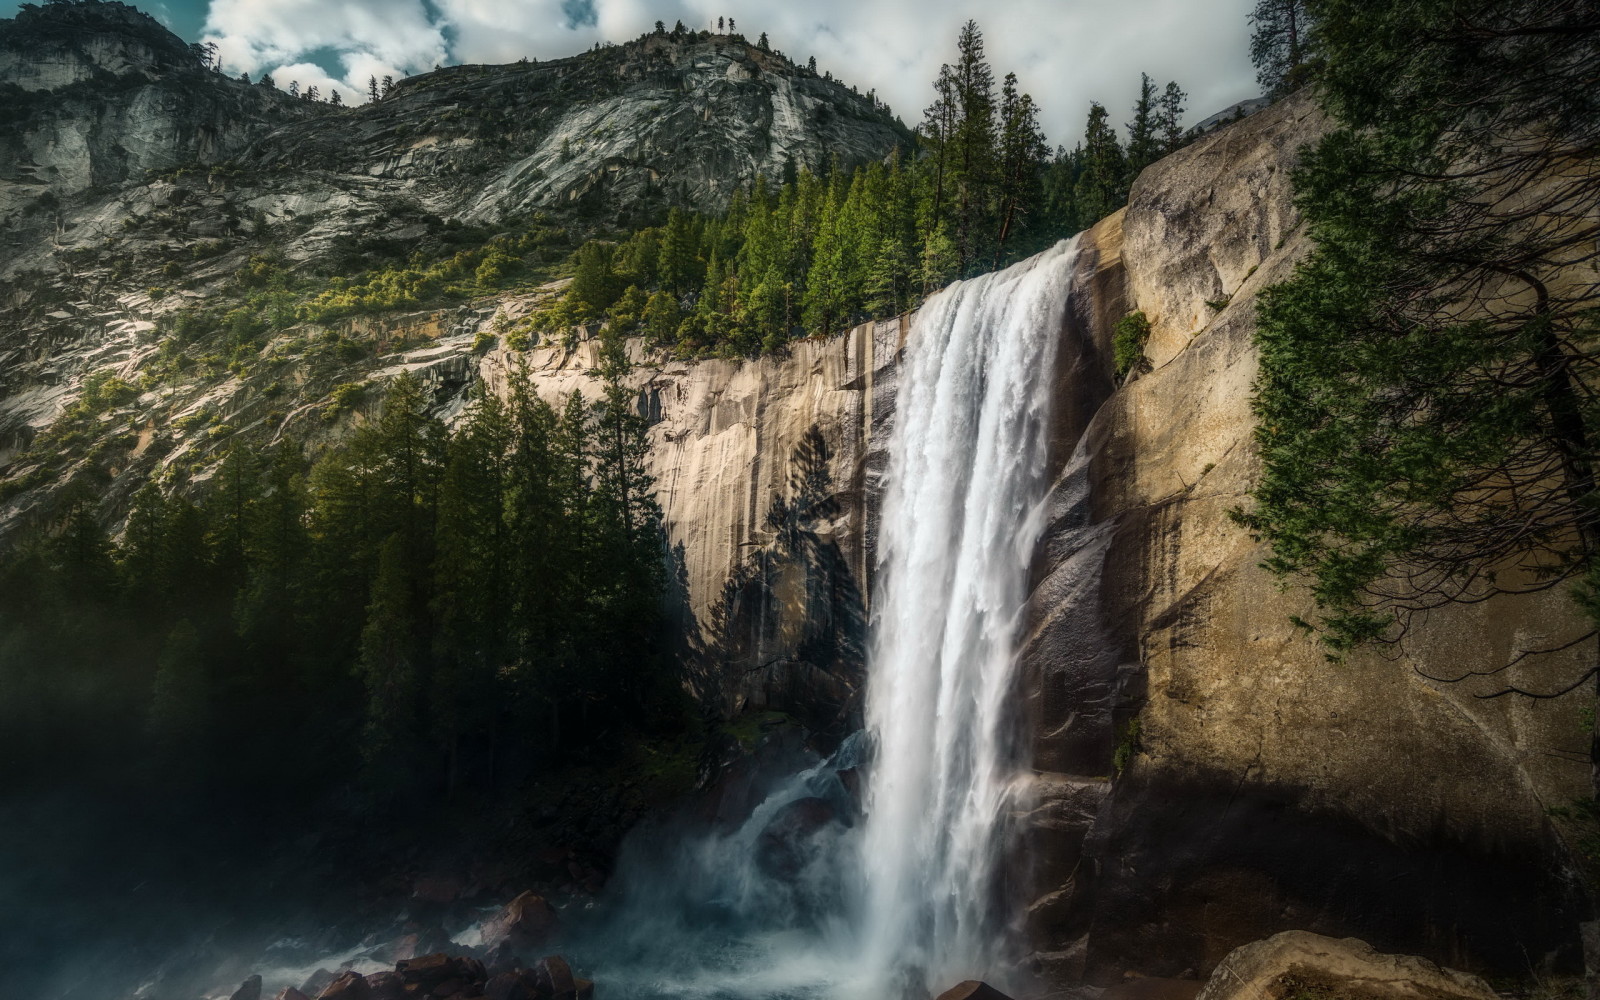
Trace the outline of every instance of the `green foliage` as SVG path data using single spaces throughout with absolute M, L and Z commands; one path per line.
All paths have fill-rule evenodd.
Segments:
M 129 403 L 140 395 L 139 389 L 108 370 L 102 370 L 93 373 L 85 379 L 84 386 L 78 400 L 67 414 L 68 418 L 86 418 Z
M 1115 772 L 1118 776 L 1122 774 L 1138 752 L 1142 749 L 1141 738 L 1142 725 L 1139 717 L 1135 716 L 1122 727 L 1120 736 L 1113 754 L 1113 764 Z
M 1317 612 L 1309 621 L 1336 654 L 1368 640 L 1401 638 L 1414 615 L 1440 605 L 1592 578 L 1596 511 L 1592 444 L 1600 413 L 1587 390 L 1597 374 L 1596 283 L 1572 262 L 1592 258 L 1600 227 L 1588 208 L 1600 194 L 1593 172 L 1556 184 L 1576 155 L 1591 157 L 1600 133 L 1600 98 L 1573 75 L 1600 32 L 1575 3 L 1484 8 L 1469 21 L 1447 0 L 1390 5 L 1324 0 L 1312 4 L 1323 102 L 1339 126 L 1304 155 L 1294 182 L 1316 246 L 1290 280 L 1265 291 L 1259 309 L 1260 370 L 1254 404 L 1265 471 L 1240 522 L 1271 543 L 1270 570 L 1308 581 Z
M 1 704 L 0 751 L 48 775 L 102 747 L 106 768 L 134 761 L 152 779 L 174 784 L 226 780 L 303 796 L 308 774 L 318 795 L 358 782 L 372 807 L 418 789 L 492 788 L 504 775 L 494 761 L 558 761 L 639 733 L 677 733 L 689 717 L 661 619 L 666 583 L 659 508 L 644 463 L 648 443 L 622 339 L 616 334 L 603 342 L 599 371 L 605 397 L 594 404 L 569 396 L 558 409 L 534 395 L 524 371 L 511 374 L 511 401 L 479 397 L 453 434 L 431 415 L 427 388 L 407 374 L 394 380 L 347 443 L 328 448 L 309 467 L 300 444 L 286 440 L 266 452 L 235 443 L 196 498 L 148 482 L 135 497 L 120 545 L 109 542 L 86 495 L 71 506 L 60 523 L 0 560 L 0 686 L 26 694 L 40 717 L 74 719 L 47 731 Z M 40 663 L 70 665 L 72 684 L 33 682 Z M 239 740 L 237 718 L 247 718 L 273 739 Z
M 1115 324 L 1113 332 L 1113 347 L 1116 375 L 1120 380 L 1145 363 L 1144 349 L 1150 335 L 1150 324 L 1143 311 L 1135 311 L 1125 316 Z
M 1259 0 L 1248 18 L 1252 27 L 1251 58 L 1257 70 L 1258 82 L 1265 93 L 1276 97 L 1288 92 L 1305 82 L 1308 62 L 1312 51 L 1315 0 Z

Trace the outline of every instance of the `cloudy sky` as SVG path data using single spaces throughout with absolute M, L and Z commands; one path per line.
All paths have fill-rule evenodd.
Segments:
M 1142 70 L 1162 84 L 1173 78 L 1189 92 L 1190 123 L 1257 92 L 1248 58 L 1246 16 L 1253 0 L 158 0 L 133 0 L 186 39 L 215 41 L 230 72 L 271 72 L 278 84 L 318 85 L 325 95 L 336 86 L 348 102 L 364 100 L 367 77 L 423 72 L 438 64 L 513 61 L 521 57 L 548 58 L 573 54 L 600 41 L 626 41 L 649 29 L 657 19 L 706 28 L 720 16 L 732 16 L 747 38 L 766 31 L 773 46 L 799 62 L 815 55 L 820 69 L 885 99 L 909 126 L 918 123 L 940 63 L 953 59 L 955 34 L 968 16 L 978 19 L 997 78 L 1012 70 L 1043 108 L 1043 123 L 1052 143 L 1073 144 L 1081 133 L 1089 100 L 1107 103 L 1118 122 L 1126 122 Z M 12 13 L 17 5 L 0 0 L 0 16 Z

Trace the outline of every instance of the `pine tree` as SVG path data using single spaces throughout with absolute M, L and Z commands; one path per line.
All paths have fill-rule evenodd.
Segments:
M 932 228 L 946 219 L 946 186 L 951 168 L 958 117 L 960 112 L 955 73 L 950 65 L 944 63 L 934 83 L 936 99 L 925 111 L 920 133 L 923 144 L 929 148 L 929 164 L 932 186 L 928 226 Z
M 662 236 L 658 269 L 663 286 L 675 294 L 682 295 L 699 286 L 703 280 L 704 274 L 699 258 L 699 243 L 692 220 L 682 209 L 675 208 L 670 211 L 665 229 Z
M 567 300 L 577 318 L 581 320 L 599 319 L 624 291 L 613 269 L 615 250 L 611 245 L 591 240 L 582 246 L 576 256 L 576 266 L 573 279 L 567 294 Z
M 639 717 L 657 695 L 658 665 L 651 651 L 661 614 L 665 581 L 661 513 L 646 462 L 649 454 L 648 423 L 638 412 L 638 391 L 629 384 L 632 367 L 623 338 L 613 331 L 603 332 L 597 373 L 603 387 L 603 397 L 597 406 L 593 442 L 593 505 L 598 588 L 593 592 L 594 608 L 605 632 L 592 631 L 588 641 L 601 658 L 591 661 L 580 681 L 589 699 L 624 703 Z
M 414 774 L 417 762 L 417 715 L 423 687 L 423 669 L 413 613 L 415 601 L 404 541 L 398 533 L 390 536 L 382 546 L 361 633 L 357 672 L 365 690 L 365 708 L 361 747 L 369 787 L 380 796 L 392 795 Z
M 209 727 L 208 680 L 198 632 L 189 619 L 183 618 L 171 629 L 160 651 L 147 717 L 147 730 L 158 749 L 164 771 L 170 775 L 175 768 L 189 770 L 202 759 L 201 745 Z
M 259 471 L 257 457 L 251 449 L 236 442 L 228 448 L 213 479 L 214 487 L 204 500 L 205 539 L 215 577 L 225 592 L 232 593 L 244 584 L 246 573 L 246 555 L 252 506 L 255 501 Z
M 505 661 L 511 619 L 510 532 L 506 517 L 512 430 L 506 407 L 496 395 L 480 391 L 463 426 L 451 439 L 441 489 L 431 611 L 438 625 L 433 641 L 430 725 L 447 755 L 447 784 L 452 790 L 459 780 L 462 737 L 471 732 L 492 733 L 498 706 L 497 671 Z
M 393 89 L 394 85 L 393 76 L 387 75 L 382 79 L 381 98 L 387 98 Z
M 643 331 L 654 344 L 661 345 L 671 343 L 682 320 L 677 301 L 672 295 L 664 291 L 657 291 L 649 297 L 642 320 Z
M 1105 108 L 1097 102 L 1091 102 L 1084 139 L 1082 172 L 1076 183 L 1074 195 L 1080 228 L 1087 228 L 1122 206 L 1126 197 L 1126 169 L 1123 155 Z
M 999 165 L 999 228 L 995 243 L 994 267 L 998 267 L 1007 261 L 1007 245 L 1024 232 L 1042 199 L 1042 164 L 1048 154 L 1048 148 L 1037 120 L 1037 109 L 1030 95 L 1018 94 L 1015 74 L 1007 74 L 1002 90 Z
M 379 84 L 376 76 L 373 75 L 369 77 L 369 88 L 368 86 L 369 101 L 375 103 L 380 99 L 379 90 Z
M 1184 132 L 1182 121 L 1185 111 L 1185 101 L 1187 96 L 1175 81 L 1169 81 L 1161 98 L 1158 119 L 1158 128 L 1164 153 L 1171 153 L 1182 146 Z
M 1127 124 L 1129 139 L 1126 153 L 1128 178 L 1130 184 L 1143 169 L 1159 157 L 1161 150 L 1159 133 L 1161 124 L 1155 85 L 1147 74 L 1141 74 L 1140 94 L 1134 107 L 1134 119 Z
M 759 37 L 758 42 L 758 48 L 764 51 L 770 51 L 770 48 L 768 36 L 766 32 L 762 32 Z
M 994 228 L 991 222 L 993 212 L 996 136 L 992 70 L 985 59 L 982 36 L 975 21 L 969 20 L 963 27 L 958 40 L 959 57 L 953 71 L 958 114 L 953 133 L 954 153 L 952 163 L 956 177 L 956 217 L 955 236 L 963 275 L 973 273 L 985 256 L 986 243 Z
M 1293 89 L 1302 82 L 1302 72 L 1308 56 L 1307 42 L 1310 17 L 1307 0 L 1259 0 L 1249 18 L 1253 29 L 1251 41 L 1251 59 L 1257 70 L 1257 79 L 1266 94 L 1276 96 Z

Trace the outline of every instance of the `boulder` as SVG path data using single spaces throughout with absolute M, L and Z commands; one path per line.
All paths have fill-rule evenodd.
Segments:
M 306 994 L 300 990 L 293 987 L 286 987 L 276 995 L 275 1000 L 309 1000 Z
M 538 1000 L 539 995 L 537 978 L 531 970 L 519 969 L 520 970 L 502 972 L 490 978 L 484 987 L 484 997 L 488 1000 Z
M 377 973 L 365 977 L 367 983 L 369 1000 L 402 1000 L 406 996 L 405 987 L 406 983 L 402 976 L 396 972 L 389 971 Z
M 559 926 L 559 918 L 554 908 L 542 897 L 527 890 L 507 904 L 497 915 L 485 923 L 483 930 L 483 943 L 486 948 L 493 949 L 503 942 L 509 943 L 514 950 L 523 951 L 538 947 L 550 939 Z
M 1329 996 L 1362 1000 L 1497 1000 L 1497 994 L 1478 976 L 1438 966 L 1422 957 L 1378 953 L 1371 945 L 1354 938 L 1337 939 L 1302 931 L 1288 931 L 1235 949 L 1216 967 L 1197 1000 L 1284 1000 L 1298 996 Z
M 317 994 L 317 1000 L 369 1000 L 369 987 L 364 977 L 354 971 L 348 970 L 339 974 Z
M 561 955 L 543 957 L 533 970 L 537 987 L 540 994 L 560 1000 L 571 1000 L 576 996 L 577 990 L 576 980 L 572 973 L 569 965 Z
M 261 1000 L 262 992 L 262 977 L 258 975 L 252 975 L 244 981 L 238 989 L 231 995 L 230 1000 Z
M 335 973 L 324 968 L 319 968 L 309 976 L 307 980 L 299 987 L 299 992 L 308 997 L 316 998 L 320 996 L 322 992 L 336 977 Z
M 518 970 L 520 966 L 516 959 L 515 951 L 508 942 L 502 940 L 499 944 L 485 952 L 484 961 L 488 975 L 491 979 L 502 974 L 514 972 Z
M 983 982 L 969 980 L 961 983 L 939 995 L 937 1000 L 1011 1000 L 1011 998 Z

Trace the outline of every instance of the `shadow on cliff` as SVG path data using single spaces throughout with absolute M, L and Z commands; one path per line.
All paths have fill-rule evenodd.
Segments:
M 861 682 L 864 676 L 867 618 L 865 594 L 831 527 L 842 506 L 830 467 L 833 453 L 820 429 L 813 424 L 791 450 L 786 488 L 771 501 L 761 527 L 768 539 L 755 545 L 725 582 L 706 622 L 697 624 L 684 614 L 688 646 L 686 672 L 698 702 L 727 717 L 753 707 L 788 712 L 814 732 L 838 738 L 859 727 Z M 687 604 L 681 545 L 672 555 L 677 585 Z

